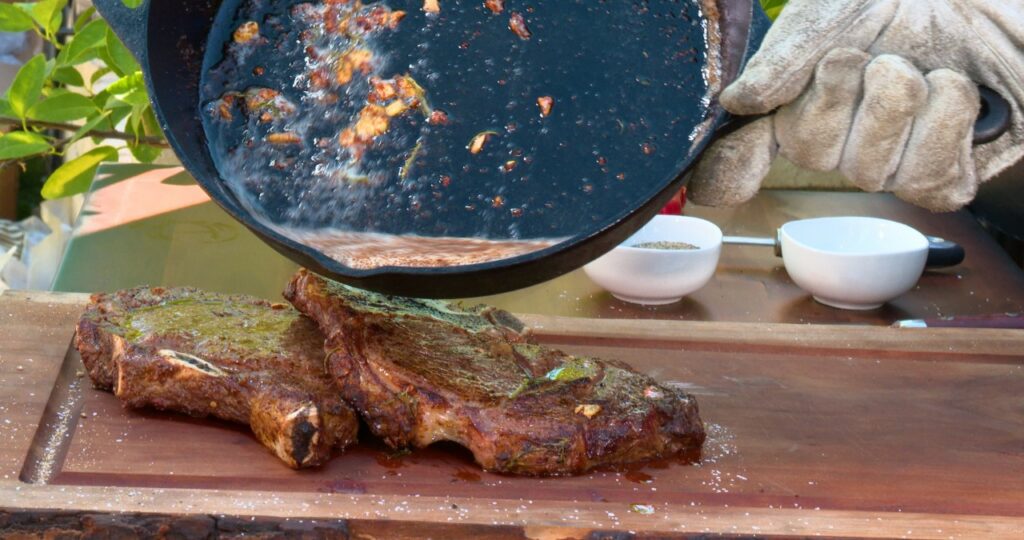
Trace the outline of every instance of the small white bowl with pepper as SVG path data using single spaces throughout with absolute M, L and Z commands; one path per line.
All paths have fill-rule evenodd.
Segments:
M 714 274 L 721 253 L 722 231 L 714 224 L 705 220 L 685 216 L 659 215 L 619 246 L 584 267 L 586 274 L 596 283 L 621 300 L 633 303 L 649 305 L 664 305 L 674 303 L 705 286 Z

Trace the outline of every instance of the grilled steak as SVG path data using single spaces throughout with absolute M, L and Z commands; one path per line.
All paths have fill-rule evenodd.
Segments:
M 663 386 L 619 362 L 574 356 L 531 343 L 522 332 L 522 323 L 504 311 L 482 307 L 464 309 L 445 302 L 388 297 L 343 286 L 302 270 L 295 276 L 284 294 L 299 310 L 318 322 L 327 339 L 329 371 L 336 376 L 344 398 L 357 409 L 372 431 L 394 447 L 423 446 L 446 439 L 467 447 L 486 470 L 525 475 L 579 474 L 597 466 L 634 462 L 699 448 L 705 436 L 695 400 L 684 392 Z
M 355 440 L 359 426 L 356 415 L 340 397 L 323 367 L 323 337 L 314 323 L 285 304 L 273 304 L 255 298 L 208 293 L 186 288 L 137 288 L 110 294 L 95 294 L 77 327 L 76 346 L 95 386 L 113 391 L 127 407 L 154 407 L 201 417 L 211 416 L 249 425 L 258 439 L 291 468 L 319 465 L 328 459 L 333 449 L 345 448 Z

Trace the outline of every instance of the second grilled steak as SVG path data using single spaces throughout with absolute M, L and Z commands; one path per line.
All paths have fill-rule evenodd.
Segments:
M 665 386 L 619 362 L 574 356 L 531 343 L 521 334 L 522 324 L 508 313 L 490 308 L 465 309 L 443 302 L 388 297 L 343 286 L 302 270 L 294 277 L 284 295 L 301 311 L 318 322 L 327 339 L 329 369 L 337 378 L 344 397 L 359 411 L 373 432 L 393 447 L 424 446 L 444 439 L 466 446 L 486 470 L 525 475 L 579 474 L 598 466 L 631 463 L 699 448 L 705 437 L 695 400 L 683 392 Z
M 96 387 L 111 390 L 128 407 L 151 407 L 203 417 L 210 416 L 249 425 L 259 440 L 290 467 L 297 468 L 319 465 L 328 459 L 334 449 L 341 449 L 355 441 L 359 422 L 351 408 L 340 398 L 323 366 L 323 337 L 316 325 L 286 304 L 275 304 L 249 297 L 209 293 L 187 288 L 135 288 L 114 293 L 94 295 L 78 325 L 75 344 Z

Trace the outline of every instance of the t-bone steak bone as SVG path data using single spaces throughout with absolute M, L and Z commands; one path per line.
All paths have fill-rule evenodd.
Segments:
M 522 330 L 523 324 L 505 311 L 481 306 L 467 309 L 446 302 L 389 297 L 344 286 L 302 270 L 293 279 L 284 295 L 301 311 L 318 322 L 327 339 L 329 371 L 336 376 L 344 398 L 357 409 L 372 431 L 393 447 L 424 446 L 446 439 L 467 447 L 486 470 L 523 475 L 579 474 L 598 466 L 625 464 L 699 449 L 705 436 L 694 398 L 677 389 L 666 387 L 620 362 L 575 356 L 531 343 Z
M 249 425 L 258 439 L 291 468 L 320 465 L 330 457 L 333 449 L 341 449 L 356 441 L 359 421 L 350 407 L 344 402 L 324 368 L 323 336 L 314 323 L 286 304 L 273 304 L 255 298 L 208 293 L 188 288 L 135 288 L 114 293 L 94 295 L 77 328 L 76 346 L 96 387 L 111 390 L 129 408 L 149 407 L 180 412 L 199 417 L 209 416 Z

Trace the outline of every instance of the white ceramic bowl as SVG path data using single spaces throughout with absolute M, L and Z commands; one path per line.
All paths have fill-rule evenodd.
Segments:
M 864 310 L 876 308 L 912 289 L 922 274 L 927 260 L 929 245 L 924 235 L 909 226 L 882 219 L 862 217 L 836 217 L 803 220 L 787 223 L 780 230 L 781 247 L 785 266 L 792 280 L 821 303 L 843 309 Z
M 681 216 L 659 215 L 622 244 L 600 258 L 585 266 L 584 270 L 591 279 L 619 299 L 629 302 L 650 305 L 662 305 L 676 302 L 706 285 L 715 272 L 721 251 L 722 232 L 716 225 L 705 220 Z M 698 246 L 697 250 L 662 250 L 630 247 L 639 244 L 659 241 L 683 242 Z

